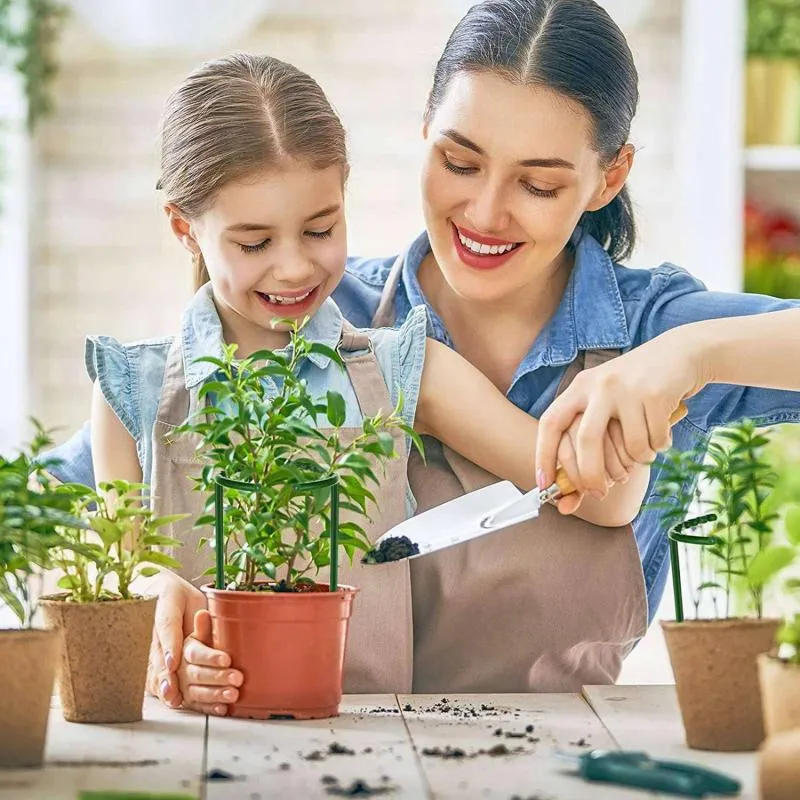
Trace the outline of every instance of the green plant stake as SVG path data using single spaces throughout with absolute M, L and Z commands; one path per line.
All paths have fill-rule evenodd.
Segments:
M 668 535 L 669 542 L 676 621 L 680 622 L 684 621 L 684 617 L 680 563 L 678 551 L 678 543 L 706 546 L 712 546 L 721 543 L 721 538 L 714 536 L 702 536 L 680 532 L 687 529 L 694 529 L 703 524 L 717 520 L 715 514 L 707 514 L 686 521 L 675 526 Z
M 323 488 L 330 487 L 331 511 L 328 529 L 330 545 L 329 588 L 330 592 L 338 591 L 338 539 L 339 517 L 339 494 L 338 489 L 339 479 L 338 475 L 331 475 L 320 479 L 294 484 L 295 494 L 310 493 Z M 227 487 L 246 492 L 253 492 L 262 487 L 258 484 L 233 480 L 218 475 L 215 479 L 214 511 L 215 519 L 215 588 L 220 589 L 225 587 L 225 560 L 224 511 L 224 497 L 223 488 Z

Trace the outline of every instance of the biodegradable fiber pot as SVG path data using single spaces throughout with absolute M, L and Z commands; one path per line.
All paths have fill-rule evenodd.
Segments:
M 297 719 L 315 719 L 336 716 L 341 699 L 343 663 L 352 604 L 357 589 L 344 585 L 331 594 L 324 585 L 316 584 L 317 591 L 291 592 L 217 590 L 211 587 L 204 587 L 212 620 L 213 646 L 230 654 L 233 666 L 243 673 L 244 679 L 237 703 L 229 705 L 230 716 L 263 719 L 274 717 L 289 717 Z
M 63 630 L 63 645 L 57 676 L 57 681 L 64 717 L 67 721 L 86 723 L 121 723 L 141 720 L 148 661 L 157 597 L 125 600 L 107 600 L 90 603 L 68 602 L 65 595 L 51 595 L 40 600 L 46 627 Z
M 50 630 L 0 630 L 0 685 L 3 689 L 0 705 L 0 767 L 39 767 L 43 760 L 49 712 L 60 642 L 59 632 Z
M 756 657 L 771 650 L 780 623 L 778 619 L 727 619 L 723 620 L 697 620 L 678 622 L 661 622 L 676 682 L 676 689 L 688 746 L 696 749 L 722 751 L 754 751 L 764 738 Z
M 800 729 L 800 665 L 787 662 L 772 656 L 764 654 L 758 657 L 758 665 L 763 711 L 764 728 L 767 736 L 793 729 Z

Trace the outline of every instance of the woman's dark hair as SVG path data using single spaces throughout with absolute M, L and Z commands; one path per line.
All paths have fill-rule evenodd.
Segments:
M 437 64 L 424 118 L 429 122 L 445 97 L 452 77 L 461 72 L 493 72 L 514 83 L 547 87 L 580 104 L 593 120 L 593 144 L 604 164 L 610 164 L 627 141 L 638 100 L 638 77 L 630 50 L 622 32 L 606 11 L 593 0 L 484 0 L 471 8 L 453 31 Z M 630 257 L 636 234 L 632 205 L 627 187 L 623 188 L 613 201 L 599 211 L 585 212 L 580 222 L 583 231 L 596 237 L 615 262 Z

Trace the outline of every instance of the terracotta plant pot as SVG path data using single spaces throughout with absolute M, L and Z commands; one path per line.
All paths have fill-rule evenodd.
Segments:
M 345 585 L 332 594 L 318 584 L 323 591 L 294 593 L 264 591 L 252 592 L 221 590 L 204 587 L 212 620 L 213 646 L 230 654 L 233 666 L 244 674 L 244 680 L 237 703 L 229 705 L 229 715 L 267 720 L 272 717 L 289 717 L 297 719 L 313 719 L 337 716 L 342 694 L 342 673 L 347 636 L 353 600 L 358 590 Z
M 49 713 L 61 637 L 57 631 L 41 630 L 2 630 L 0 634 L 0 685 L 3 689 L 0 705 L 0 768 L 13 767 L 39 767 L 43 761 Z
M 67 602 L 64 595 L 51 595 L 40 600 L 47 628 L 62 629 L 64 640 L 57 676 L 58 689 L 65 719 L 70 722 L 93 723 L 119 723 L 141 721 L 148 659 L 157 598 L 103 601 L 92 603 Z
M 790 663 L 769 655 L 762 655 L 757 658 L 763 710 L 764 728 L 767 736 L 793 729 L 800 729 L 800 665 Z
M 680 622 L 661 622 L 676 682 L 676 688 L 688 746 L 696 749 L 722 751 L 754 751 L 764 738 L 756 657 L 772 649 L 776 632 L 780 624 L 779 619 L 727 619 L 723 620 L 696 620 Z

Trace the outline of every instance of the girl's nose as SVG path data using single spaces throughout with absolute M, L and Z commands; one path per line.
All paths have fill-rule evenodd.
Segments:
M 315 269 L 312 261 L 300 252 L 287 253 L 281 255 L 272 270 L 274 278 L 281 283 L 302 288 L 315 276 Z

